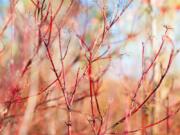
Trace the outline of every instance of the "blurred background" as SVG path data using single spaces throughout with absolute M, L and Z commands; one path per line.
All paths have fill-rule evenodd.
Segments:
M 180 131 L 180 114 L 178 113 L 180 106 L 180 56 L 179 52 L 180 46 L 180 0 L 67 0 L 0 0 L 0 134 L 5 135 L 87 135 L 121 134 L 124 135 L 128 134 L 139 135 L 179 135 Z M 154 89 L 155 91 L 141 107 L 141 105 Z M 127 115 L 140 106 L 139 110 L 130 116 Z M 117 123 L 123 116 L 127 117 L 121 122 Z M 173 56 L 171 61 L 171 54 L 173 51 Z M 94 114 L 91 112 L 94 108 Z M 166 75 L 166 68 L 168 71 Z

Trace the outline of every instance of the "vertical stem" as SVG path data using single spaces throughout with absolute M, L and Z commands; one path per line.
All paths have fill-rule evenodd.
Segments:
M 94 112 L 93 101 L 93 86 L 92 73 L 92 62 L 91 64 L 92 60 L 92 52 L 90 51 L 89 63 L 88 67 L 89 65 L 88 72 L 89 82 L 90 96 L 90 100 L 91 108 L 92 116 L 93 126 L 95 126 Z
M 72 133 L 72 125 L 71 116 L 72 116 L 70 108 L 68 110 L 68 124 L 67 122 L 68 130 L 68 135 L 71 135 Z
M 62 55 L 62 51 L 61 36 L 61 29 L 59 29 L 59 43 L 60 55 L 62 70 L 63 84 L 62 88 L 63 87 L 65 91 L 66 88 L 66 83 L 64 65 L 64 60 Z M 72 131 L 72 127 L 71 116 L 72 115 L 71 112 L 71 101 L 68 100 L 68 94 L 66 97 L 67 99 L 67 103 L 69 104 L 66 105 L 67 109 L 68 120 L 67 124 L 68 128 L 68 135 L 71 135 Z M 65 92 L 66 94 L 66 91 Z

